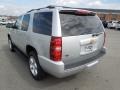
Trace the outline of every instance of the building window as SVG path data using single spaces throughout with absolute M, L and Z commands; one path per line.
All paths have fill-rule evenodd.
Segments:
M 117 19 L 117 15 L 116 14 L 112 14 L 112 20 L 116 20 Z

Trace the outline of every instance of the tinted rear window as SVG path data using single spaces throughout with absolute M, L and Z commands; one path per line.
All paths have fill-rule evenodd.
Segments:
M 38 12 L 40 13 L 36 13 L 34 14 L 33 25 L 33 32 L 41 34 L 50 35 L 51 35 L 52 27 L 52 12 Z
M 82 35 L 95 33 L 99 33 L 103 31 L 104 30 L 103 27 L 102 23 L 101 23 L 99 18 L 95 15 L 90 15 L 92 16 L 88 15 L 84 15 L 86 16 L 82 15 L 67 14 L 64 14 L 60 13 L 61 25 L 62 32 L 62 36 L 71 36 Z

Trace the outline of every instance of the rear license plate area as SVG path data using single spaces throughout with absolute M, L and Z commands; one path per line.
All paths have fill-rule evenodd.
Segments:
M 85 45 L 81 46 L 81 50 L 80 54 L 82 55 L 92 53 L 94 50 L 94 45 L 92 44 L 88 44 L 90 45 Z
M 84 45 L 85 52 L 92 52 L 93 50 L 93 45 L 86 45 L 85 47 Z

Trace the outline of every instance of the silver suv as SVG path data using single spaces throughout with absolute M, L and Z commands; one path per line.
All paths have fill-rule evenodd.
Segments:
M 95 12 L 85 10 L 67 7 L 49 6 L 48 7 L 37 9 L 32 10 L 19 17 L 18 18 L 15 24 L 12 28 L 8 34 L 8 39 L 10 50 L 13 51 L 15 50 L 15 47 L 19 48 L 22 52 L 28 56 L 29 60 L 29 68 L 32 75 L 35 80 L 39 80 L 44 78 L 46 72 L 50 74 L 59 78 L 62 78 L 71 75 L 75 74 L 87 67 L 90 67 L 98 63 L 100 59 L 99 58 L 103 56 L 106 52 L 106 49 L 104 48 L 105 40 L 105 31 L 103 27 L 102 23 L 98 17 Z

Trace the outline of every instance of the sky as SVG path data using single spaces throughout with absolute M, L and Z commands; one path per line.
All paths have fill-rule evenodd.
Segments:
M 64 6 L 62 5 L 67 6 L 74 7 L 83 8 L 87 8 L 102 9 L 119 9 L 120 11 L 120 0 L 0 0 L 0 15 L 9 15 L 16 16 L 16 15 L 18 16 L 25 12 L 30 10 L 33 9 L 43 7 L 50 5 L 57 5 Z

